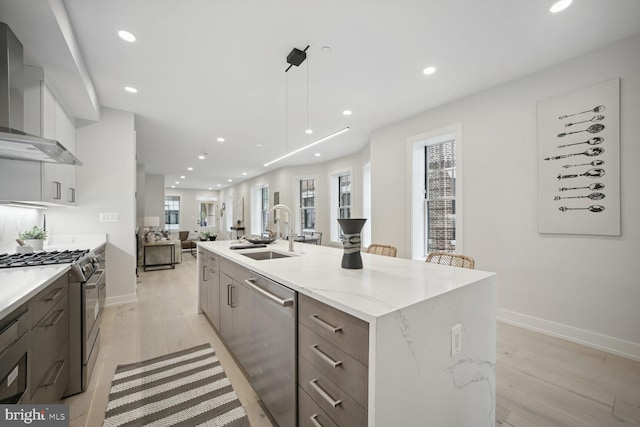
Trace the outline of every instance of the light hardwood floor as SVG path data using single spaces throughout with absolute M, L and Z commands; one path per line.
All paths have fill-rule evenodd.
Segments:
M 591 426 L 595 427 L 640 425 L 640 363 L 509 325 L 498 322 L 496 426 L 507 427 Z M 197 279 L 195 258 L 184 252 L 182 263 L 177 265 L 175 270 L 139 271 L 138 303 L 105 308 L 101 332 L 101 348 L 94 374 L 86 392 L 65 399 L 70 408 L 71 426 L 100 426 L 103 420 L 111 379 L 117 365 L 143 360 L 208 342 L 215 350 L 242 403 L 246 409 L 252 426 L 272 426 L 261 407 L 255 394 L 224 346 L 204 316 L 197 313 Z

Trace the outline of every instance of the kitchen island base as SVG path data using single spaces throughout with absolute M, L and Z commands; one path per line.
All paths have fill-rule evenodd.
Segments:
M 363 270 L 346 270 L 338 267 L 342 252 L 337 249 L 305 245 L 301 252 L 286 253 L 286 243 L 275 242 L 269 249 L 289 256 L 281 258 L 257 259 L 242 254 L 262 249 L 230 251 L 228 242 L 199 243 L 199 260 L 212 255 L 220 258 L 219 307 L 241 305 L 240 283 L 249 278 L 242 274 L 263 276 L 297 292 L 298 299 L 297 322 L 294 339 L 298 341 L 297 360 L 298 395 L 287 403 L 297 409 L 299 426 L 406 426 L 445 425 L 495 426 L 496 290 L 493 273 L 428 264 L 421 262 L 363 254 Z M 222 321 L 220 335 L 247 374 L 244 359 L 260 356 L 260 351 L 252 355 L 235 354 L 247 346 L 258 350 L 264 337 L 249 344 L 247 337 L 235 336 L 229 341 Z M 217 311 L 211 305 L 212 278 L 207 275 L 200 285 L 200 305 L 206 300 L 209 313 Z M 253 316 L 246 315 L 234 320 L 247 329 L 253 328 L 246 324 Z M 458 331 L 459 344 L 452 352 L 453 331 Z M 226 277 L 225 270 L 237 277 Z

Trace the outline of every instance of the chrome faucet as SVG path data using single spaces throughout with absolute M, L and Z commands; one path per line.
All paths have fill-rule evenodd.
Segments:
M 294 241 L 295 233 L 292 226 L 293 216 L 291 210 L 286 206 L 282 204 L 277 204 L 272 207 L 269 211 L 269 213 L 278 209 L 284 209 L 289 215 L 289 220 L 287 224 L 287 231 L 286 235 L 289 241 L 289 251 L 294 253 L 294 249 L 293 245 Z

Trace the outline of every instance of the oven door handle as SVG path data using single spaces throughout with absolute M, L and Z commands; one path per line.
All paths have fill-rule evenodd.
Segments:
M 96 271 L 90 278 L 87 282 L 85 286 L 86 290 L 94 289 L 98 286 L 96 285 L 101 282 L 105 275 L 105 270 L 96 270 Z M 93 280 L 94 276 L 98 277 L 96 278 L 98 279 Z

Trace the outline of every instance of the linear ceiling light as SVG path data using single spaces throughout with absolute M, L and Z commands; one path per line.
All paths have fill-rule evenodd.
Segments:
M 284 155 L 269 162 L 264 164 L 265 167 L 269 166 L 277 162 L 300 152 L 318 144 L 336 136 L 343 133 L 348 131 L 350 128 L 346 126 L 345 128 L 319 139 L 312 143 L 295 150 Z

